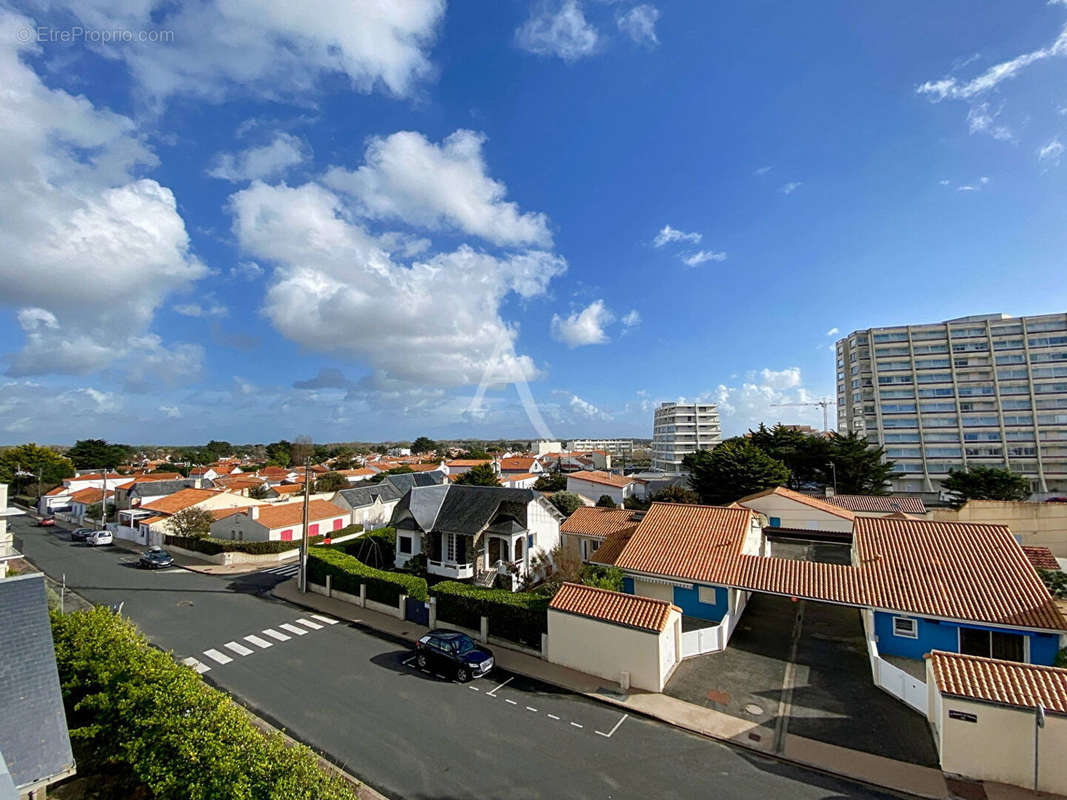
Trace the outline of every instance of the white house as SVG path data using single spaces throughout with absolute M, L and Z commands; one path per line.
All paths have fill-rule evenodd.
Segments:
M 258 505 L 244 508 L 215 511 L 216 520 L 211 527 L 211 537 L 241 541 L 299 541 L 303 536 L 303 503 Z M 318 535 L 329 536 L 332 532 L 340 530 L 349 524 L 350 512 L 325 500 L 314 500 L 309 503 L 308 534 L 311 538 Z
M 383 480 L 381 483 L 355 487 L 338 491 L 330 499 L 333 504 L 349 512 L 351 524 L 362 525 L 366 531 L 387 526 L 394 510 L 404 493 L 388 480 Z
M 89 487 L 74 493 L 69 497 L 70 515 L 75 519 L 80 521 L 85 520 L 87 509 L 101 502 L 104 496 L 104 490 L 100 488 L 93 488 Z M 108 505 L 113 505 L 115 493 L 109 489 L 106 494 L 108 501 Z
M 391 523 L 397 530 L 396 565 L 401 566 L 414 555 L 426 552 L 428 572 L 457 580 L 475 579 L 489 586 L 497 575 L 513 576 L 512 588 L 517 588 L 519 578 L 541 573 L 547 556 L 559 543 L 562 514 L 543 496 L 533 490 L 448 484 L 439 486 L 414 487 L 402 498 L 394 512 Z
M 802 494 L 783 487 L 776 487 L 737 500 L 737 505 L 759 512 L 767 518 L 771 528 L 797 529 L 842 532 L 851 532 L 856 515 L 853 511 L 823 499 Z
M 645 493 L 643 482 L 628 477 L 600 471 L 587 471 L 583 470 L 567 474 L 567 491 L 584 496 L 596 501 L 603 495 L 610 496 L 617 506 L 622 506 L 626 498 L 633 497 L 643 498 Z
M 513 475 L 532 474 L 538 475 L 544 472 L 544 469 L 535 456 L 528 456 L 517 455 L 502 458 L 499 463 L 499 472 L 502 478 Z

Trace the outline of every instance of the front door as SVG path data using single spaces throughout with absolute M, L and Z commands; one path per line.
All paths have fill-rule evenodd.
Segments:
M 501 540 L 496 537 L 490 537 L 488 543 L 489 564 L 492 565 L 497 563 L 497 561 L 501 560 Z

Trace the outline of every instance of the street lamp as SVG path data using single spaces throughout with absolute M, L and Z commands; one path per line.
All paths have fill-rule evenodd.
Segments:
M 831 467 L 834 492 L 835 496 L 837 493 L 837 488 L 836 467 L 833 461 L 829 461 L 827 465 Z

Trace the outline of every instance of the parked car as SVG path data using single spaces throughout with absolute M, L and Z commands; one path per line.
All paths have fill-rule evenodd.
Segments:
M 82 527 L 71 531 L 70 536 L 72 541 L 85 541 L 90 534 L 94 532 L 95 528 L 86 528 Z
M 89 534 L 86 540 L 86 544 L 92 546 L 109 545 L 113 544 L 113 536 L 111 532 L 107 530 L 96 530 Z
M 42 517 L 37 521 L 36 525 L 39 527 L 53 527 L 56 523 L 54 517 Z
M 157 546 L 153 546 L 141 554 L 138 563 L 139 568 L 145 568 L 156 569 L 166 567 L 173 565 L 173 559 L 171 555 L 161 547 Z
M 464 682 L 486 675 L 494 666 L 495 660 L 491 651 L 487 648 L 476 643 L 467 635 L 456 631 L 437 629 L 430 631 L 416 642 L 416 662 L 420 669 L 433 669 L 451 672 L 459 682 Z

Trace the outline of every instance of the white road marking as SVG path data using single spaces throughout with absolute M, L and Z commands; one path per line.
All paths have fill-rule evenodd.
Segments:
M 415 657 L 413 656 L 408 659 L 405 661 L 401 663 L 406 666 L 410 666 L 413 661 L 414 661 Z
M 513 678 L 508 678 L 503 682 L 498 685 L 492 690 L 487 693 L 487 696 L 495 696 L 495 693 L 513 680 Z
M 214 649 L 208 649 L 210 650 L 203 651 L 205 655 L 218 663 L 223 665 L 231 662 L 233 659 Z
M 182 660 L 182 663 L 191 667 L 199 674 L 203 674 L 205 672 L 210 670 L 210 668 L 195 658 L 190 656 Z
M 289 623 L 282 623 L 279 627 L 285 630 L 300 636 L 304 635 L 309 632 Z
M 311 615 L 312 618 L 329 625 L 337 624 L 337 620 L 316 614 Z
M 624 714 L 621 718 L 608 733 L 606 733 L 599 731 L 594 731 L 599 735 L 609 738 L 613 735 L 628 717 L 628 714 Z
M 480 689 L 478 687 L 470 686 L 468 688 L 474 691 L 480 691 Z
M 517 705 L 516 701 L 511 700 L 509 699 L 505 699 L 505 702 L 513 705 Z
M 279 641 L 288 641 L 291 637 L 274 630 L 270 628 L 261 631 L 266 635 Z
M 580 724 L 575 722 L 570 722 L 570 725 L 575 727 L 578 728 L 583 728 L 583 725 Z
M 548 717 L 555 720 L 560 720 L 560 717 L 557 716 L 549 713 L 550 714 L 547 714 Z
M 443 680 L 446 679 L 446 676 L 440 673 L 435 673 L 435 677 L 436 677 Z
M 295 621 L 313 630 L 319 630 L 323 628 L 323 626 L 319 624 L 303 618 L 300 618 Z
M 186 573 L 190 571 L 180 567 L 170 568 L 159 571 L 163 574 Z
M 223 646 L 241 656 L 247 656 L 254 652 L 254 651 L 236 642 L 230 641 Z
M 525 707 L 527 711 L 534 712 L 536 713 L 538 711 L 537 709 L 532 707 L 527 706 Z
M 260 648 L 265 649 L 271 647 L 273 644 L 256 635 L 249 635 L 242 638 Z

